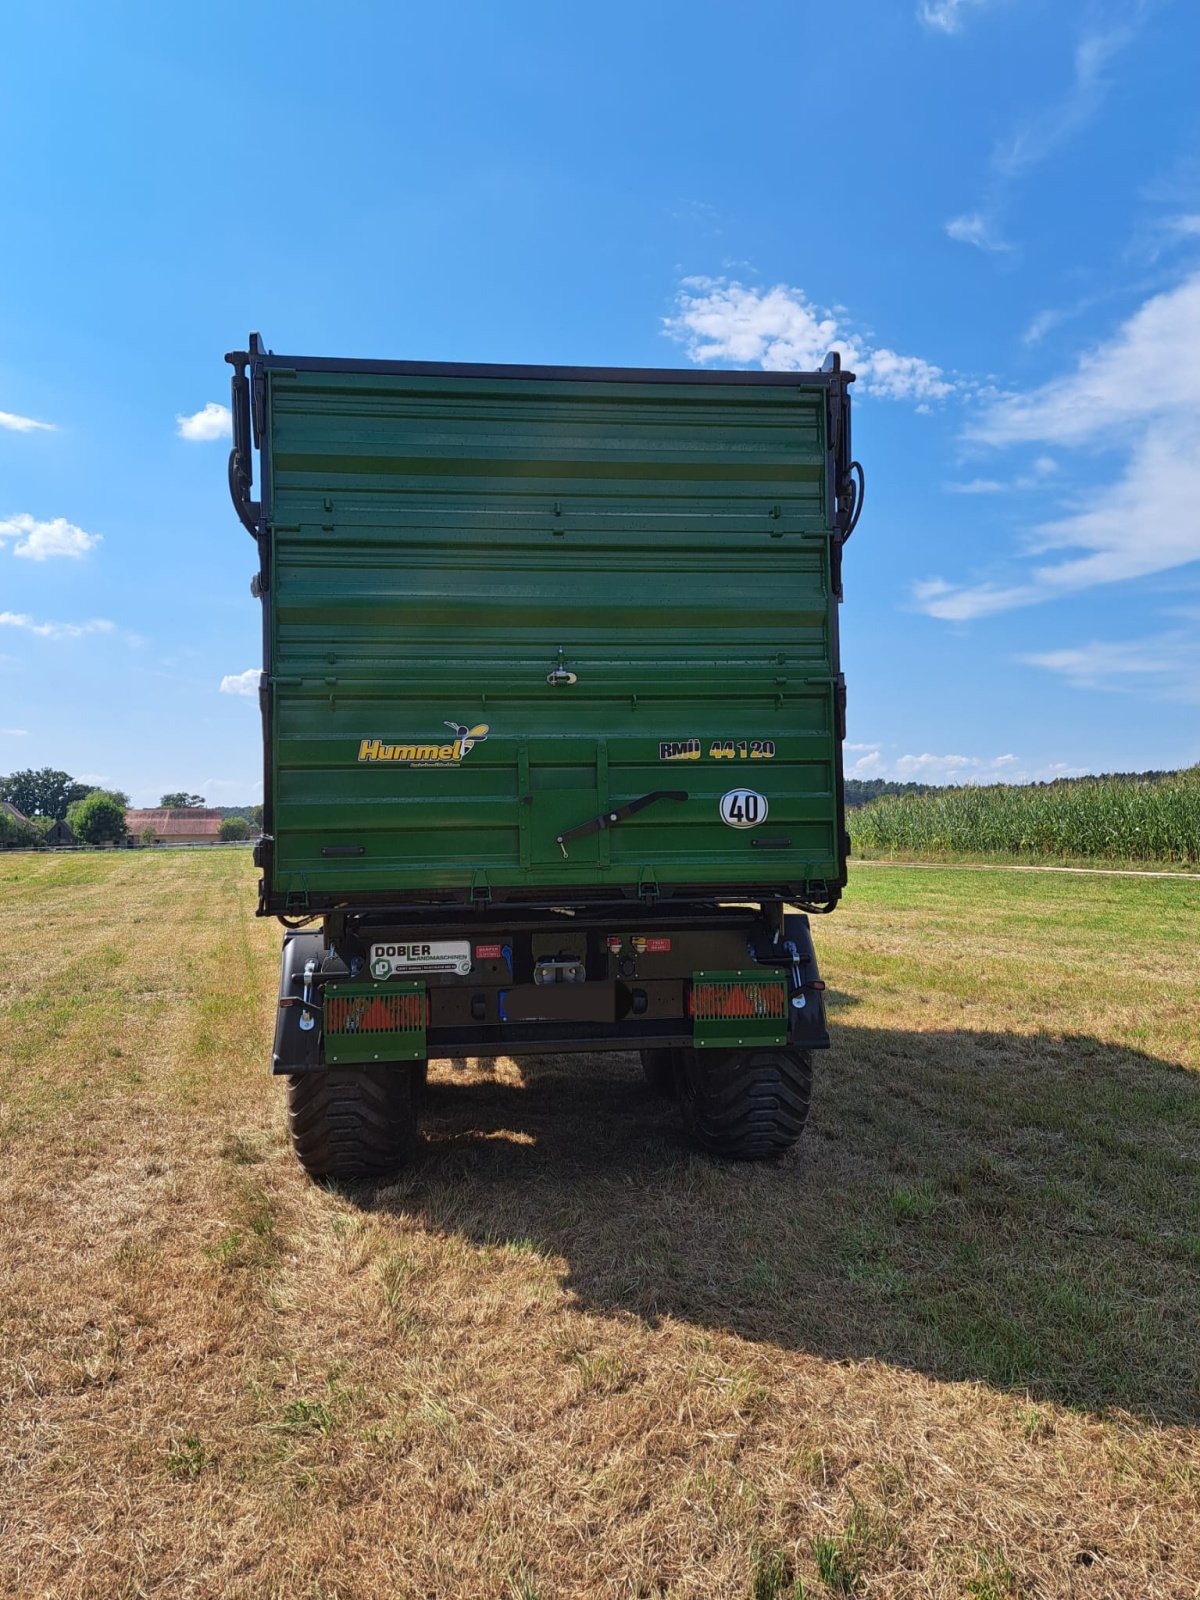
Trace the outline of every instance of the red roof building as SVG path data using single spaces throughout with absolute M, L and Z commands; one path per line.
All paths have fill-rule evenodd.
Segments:
M 154 830 L 157 842 L 173 844 L 217 844 L 221 820 L 220 810 L 212 808 L 148 808 L 126 810 L 126 822 L 130 835 L 138 840 L 149 826 Z

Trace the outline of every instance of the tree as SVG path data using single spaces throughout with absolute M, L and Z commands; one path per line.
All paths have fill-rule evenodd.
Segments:
M 25 769 L 0 780 L 0 799 L 6 800 L 27 816 L 43 815 L 58 820 L 65 819 L 70 805 L 83 799 L 90 792 L 91 786 L 74 780 L 68 773 L 56 769 L 44 768 L 39 770 Z
M 84 799 L 74 802 L 69 809 L 67 820 L 79 839 L 86 844 L 121 843 L 129 836 L 125 818 L 126 805 L 124 797 L 118 792 L 93 790 Z
M 251 831 L 250 825 L 245 818 L 238 816 L 229 816 L 222 819 L 218 832 L 218 838 L 220 842 L 229 842 L 242 841 L 249 838 Z
M 14 817 L 8 811 L 0 809 L 0 847 L 28 846 L 37 842 L 39 835 L 35 827 Z
M 147 823 L 142 829 L 139 836 L 141 844 L 145 846 L 154 846 L 157 842 L 157 834 L 153 824 Z
M 183 809 L 204 808 L 206 804 L 205 798 L 201 795 L 188 793 L 184 790 L 163 795 L 160 802 L 161 807 L 169 809 Z
M 250 808 L 250 816 L 249 820 L 254 828 L 261 829 L 263 824 L 263 807 L 260 803 Z

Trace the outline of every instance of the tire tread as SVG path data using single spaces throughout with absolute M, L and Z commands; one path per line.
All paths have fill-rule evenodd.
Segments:
M 764 1160 L 780 1155 L 797 1143 L 807 1122 L 811 1097 L 812 1069 L 810 1052 L 786 1049 L 738 1051 L 696 1050 L 685 1052 L 681 1067 L 681 1104 L 685 1125 L 692 1138 L 708 1152 L 728 1160 Z
M 391 1173 L 412 1157 L 416 1148 L 415 1073 L 408 1064 L 356 1069 L 343 1068 L 292 1075 L 288 1078 L 288 1122 L 293 1150 L 309 1177 L 347 1179 L 378 1177 Z

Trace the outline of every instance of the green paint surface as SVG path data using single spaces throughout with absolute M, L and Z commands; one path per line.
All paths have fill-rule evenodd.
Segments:
M 272 894 L 419 896 L 434 891 L 697 887 L 734 894 L 777 886 L 800 895 L 841 879 L 836 635 L 826 491 L 826 388 L 798 374 L 796 386 L 594 381 L 279 369 L 267 366 L 270 634 Z M 767 798 L 768 818 L 751 829 L 721 821 L 721 796 L 742 786 Z M 610 827 L 558 844 L 558 836 L 656 790 L 683 790 Z M 690 741 L 700 755 L 666 760 L 664 746 Z

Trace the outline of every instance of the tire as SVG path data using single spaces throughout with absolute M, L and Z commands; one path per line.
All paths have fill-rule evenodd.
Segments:
M 673 1099 L 677 1093 L 676 1070 L 676 1058 L 681 1052 L 668 1048 L 641 1049 L 640 1056 L 643 1073 L 647 1084 L 652 1093 L 662 1098 Z
M 354 1069 L 339 1068 L 293 1075 L 288 1078 L 288 1119 L 293 1151 L 311 1178 L 358 1179 L 379 1177 L 394 1172 L 414 1156 L 417 1138 L 416 1099 L 416 1073 L 411 1063 Z
M 681 1051 L 680 1102 L 685 1128 L 692 1139 L 707 1153 L 729 1160 L 766 1160 L 780 1155 L 796 1144 L 807 1122 L 811 1097 L 812 1071 L 811 1052 L 780 1048 L 742 1051 L 695 1049 Z

